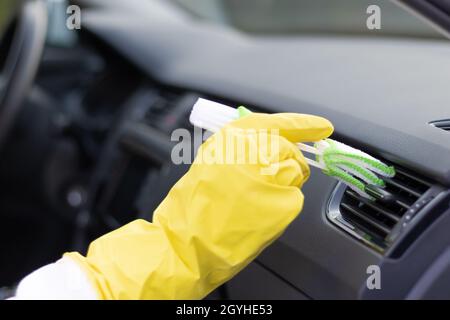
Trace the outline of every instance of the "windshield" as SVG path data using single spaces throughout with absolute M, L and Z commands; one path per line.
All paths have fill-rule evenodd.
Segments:
M 20 4 L 20 1 L 16 0 L 0 0 L 0 40 L 2 36 L 9 23 L 13 17 L 16 11 Z
M 388 0 L 270 0 L 171 0 L 196 17 L 216 23 L 230 26 L 245 32 L 260 34 L 321 34 L 375 36 L 392 36 L 411 37 L 444 38 L 435 29 L 403 8 Z M 380 29 L 373 30 L 367 27 L 366 22 L 370 15 L 366 11 L 370 5 L 377 5 L 380 9 Z
M 10 26 L 9 30 L 12 31 L 11 26 L 10 28 L 11 23 L 15 17 L 17 11 L 20 7 L 21 4 L 19 0 L 0 0 L 0 89 L 4 84 L 4 80 L 3 75 L 5 64 L 6 58 L 9 51 L 12 36 L 12 32 L 6 32 Z

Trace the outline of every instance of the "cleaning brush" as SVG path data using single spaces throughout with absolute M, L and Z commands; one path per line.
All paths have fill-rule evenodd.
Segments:
M 387 165 L 375 158 L 357 149 L 351 147 L 343 143 L 330 139 L 325 139 L 315 142 L 313 146 L 302 143 L 297 143 L 298 148 L 305 153 L 313 155 L 314 159 L 305 157 L 308 164 L 320 169 L 325 174 L 343 182 L 349 187 L 363 197 L 373 200 L 373 187 L 383 188 L 385 185 L 383 178 L 389 178 L 395 175 L 395 168 Z M 190 117 L 190 122 L 195 126 L 213 132 L 217 132 L 228 123 L 252 113 L 249 110 L 242 106 L 236 109 L 219 103 L 204 99 L 198 99 L 192 110 Z

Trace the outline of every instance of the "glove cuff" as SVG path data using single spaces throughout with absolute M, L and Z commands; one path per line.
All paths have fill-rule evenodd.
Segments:
M 68 299 L 81 300 L 95 300 L 100 298 L 100 296 L 89 278 L 88 274 L 69 255 L 66 255 L 54 263 L 44 266 L 25 277 L 19 284 L 16 291 L 16 295 L 11 299 L 28 300 L 36 299 L 41 300 L 64 300 Z

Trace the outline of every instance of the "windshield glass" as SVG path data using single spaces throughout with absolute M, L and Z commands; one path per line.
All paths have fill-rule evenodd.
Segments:
M 386 0 L 263 0 L 171 0 L 186 10 L 196 17 L 216 23 L 230 26 L 246 32 L 266 35 L 281 34 L 322 34 L 372 36 L 392 36 L 411 37 L 444 38 L 437 31 L 425 22 L 391 1 Z M 377 5 L 380 9 L 380 29 L 373 30 L 368 28 L 366 22 L 370 15 L 366 11 L 370 5 Z
M 2 36 L 9 23 L 13 17 L 20 4 L 20 1 L 16 0 L 0 0 L 0 40 Z

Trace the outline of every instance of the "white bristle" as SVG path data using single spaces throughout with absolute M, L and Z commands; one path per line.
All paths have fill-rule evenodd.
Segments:
M 200 98 L 194 105 L 189 119 L 191 123 L 195 126 L 203 128 L 210 131 L 215 132 L 228 123 L 238 118 L 239 117 L 237 109 L 215 102 Z

